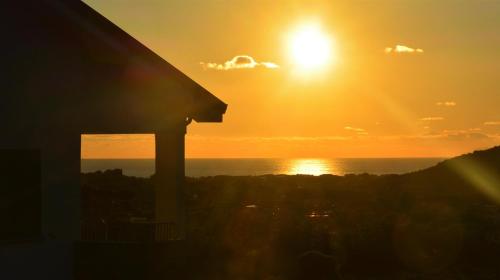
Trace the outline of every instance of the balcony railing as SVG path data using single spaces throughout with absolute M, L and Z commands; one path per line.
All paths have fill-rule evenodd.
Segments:
M 83 241 L 122 242 L 133 243 L 156 242 L 165 242 L 179 239 L 174 223 L 164 222 L 117 222 L 98 221 L 94 222 L 88 222 L 82 223 L 81 230 L 81 238 Z

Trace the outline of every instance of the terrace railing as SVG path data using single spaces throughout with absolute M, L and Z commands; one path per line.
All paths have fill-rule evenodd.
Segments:
M 84 241 L 120 242 L 133 243 L 156 242 L 166 242 L 180 239 L 178 238 L 175 224 L 167 222 L 118 222 L 97 221 L 93 222 L 84 222 L 81 226 L 81 239 Z

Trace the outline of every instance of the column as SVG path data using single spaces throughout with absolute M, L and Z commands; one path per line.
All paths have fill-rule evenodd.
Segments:
M 165 129 L 155 133 L 156 151 L 156 162 L 155 166 L 156 170 L 154 184 L 155 182 L 155 216 L 157 222 L 174 222 L 177 233 L 178 239 L 185 239 L 185 228 L 186 212 L 184 200 L 185 161 L 184 146 L 185 125 L 181 124 L 170 129 Z

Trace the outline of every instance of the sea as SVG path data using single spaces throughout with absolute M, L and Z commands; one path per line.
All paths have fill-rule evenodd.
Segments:
M 204 159 L 187 158 L 185 166 L 185 174 L 189 177 L 203 177 L 221 175 L 239 176 L 250 175 L 284 174 L 293 175 L 298 174 L 315 175 L 330 174 L 339 175 L 368 173 L 377 175 L 388 174 L 401 174 L 431 167 L 446 159 L 443 158 L 336 158 L 332 159 L 326 158 L 313 158 L 309 159 L 305 158 L 289 159 L 261 158 L 251 159 L 247 158 L 235 159 Z M 81 164 L 81 171 L 84 173 L 114 169 L 121 169 L 124 175 L 140 177 L 148 177 L 155 173 L 155 164 L 154 159 L 82 159 Z

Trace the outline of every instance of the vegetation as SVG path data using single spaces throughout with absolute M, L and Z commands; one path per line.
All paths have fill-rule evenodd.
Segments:
M 500 208 L 498 199 L 500 191 L 500 146 L 486 151 L 476 152 L 443 162 L 432 168 L 407 174 L 378 176 L 365 174 L 340 176 L 328 175 L 319 176 L 287 175 L 187 178 L 186 191 L 189 221 L 188 246 L 192 263 L 196 263 L 192 278 L 217 279 L 356 279 L 369 277 L 375 279 L 399 278 L 408 279 L 496 279 L 500 273 L 497 263 L 500 256 Z M 84 212 L 87 219 L 128 219 L 132 217 L 153 217 L 153 189 L 149 179 L 122 176 L 120 171 L 83 174 Z

